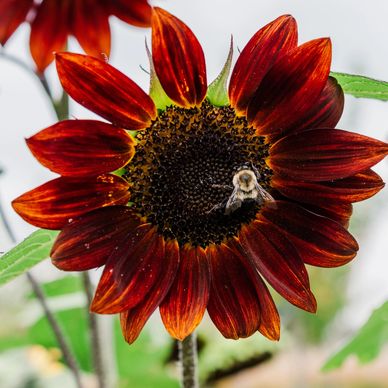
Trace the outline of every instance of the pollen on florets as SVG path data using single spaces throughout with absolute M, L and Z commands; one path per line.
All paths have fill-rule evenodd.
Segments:
M 238 117 L 231 107 L 216 107 L 204 102 L 201 106 L 189 109 L 172 106 L 159 115 L 149 128 L 138 133 L 136 137 L 137 142 L 135 156 L 127 166 L 124 177 L 131 184 L 131 200 L 133 208 L 139 215 L 158 227 L 159 232 L 167 238 L 176 238 L 180 245 L 187 243 L 204 247 L 212 243 L 217 244 L 237 234 L 242 224 L 250 222 L 255 216 L 259 207 L 254 203 L 244 203 L 242 207 L 230 215 L 225 215 L 222 205 L 227 201 L 233 190 L 232 184 L 233 176 L 240 166 L 250 163 L 260 172 L 259 183 L 268 190 L 272 173 L 265 163 L 265 159 L 268 155 L 268 147 L 261 136 L 257 136 L 244 117 Z M 216 210 L 211 210 L 218 204 L 222 204 Z

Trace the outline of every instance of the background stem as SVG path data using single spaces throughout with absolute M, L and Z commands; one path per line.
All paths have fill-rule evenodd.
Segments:
M 27 272 L 27 277 L 31 285 L 34 292 L 42 307 L 57 340 L 63 355 L 64 359 L 66 363 L 69 367 L 73 374 L 78 388 L 82 388 L 81 378 L 79 369 L 76 361 L 65 338 L 64 334 L 60 326 L 55 317 L 48 306 L 46 298 L 40 286 L 31 273 Z
M 2 58 L 17 65 L 24 70 L 29 73 L 34 75 L 39 81 L 44 90 L 46 95 L 50 101 L 51 105 L 53 108 L 57 117 L 59 117 L 60 112 L 57 111 L 57 104 L 54 99 L 46 78 L 44 74 L 41 74 L 35 71 L 28 66 L 28 65 L 18 58 L 4 52 L 0 51 L 0 58 Z
M 199 388 L 197 369 L 198 360 L 197 349 L 197 342 L 196 333 L 194 332 L 179 343 L 179 352 L 182 371 L 182 378 L 181 382 L 183 388 Z
M 98 324 L 98 320 L 96 314 L 89 311 L 89 307 L 92 301 L 93 297 L 93 288 L 90 279 L 89 273 L 86 271 L 82 273 L 82 277 L 85 291 L 87 298 L 87 308 L 91 338 L 91 344 L 93 363 L 94 369 L 98 379 L 98 388 L 107 388 L 107 383 L 104 366 L 102 358 L 101 344 L 100 339 L 100 332 Z

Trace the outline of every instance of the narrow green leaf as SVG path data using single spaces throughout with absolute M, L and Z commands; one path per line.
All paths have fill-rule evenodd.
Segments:
M 0 285 L 2 285 L 22 274 L 43 260 L 49 257 L 49 253 L 55 239 L 59 232 L 55 231 L 41 229 L 33 233 L 22 242 L 11 250 L 3 255 L 0 259 Z
M 331 76 L 337 79 L 338 83 L 340 84 L 344 91 L 344 93 L 352 95 L 355 97 L 363 98 L 376 99 L 386 101 L 388 100 L 388 82 L 377 80 L 370 78 L 364 76 L 341 73 L 331 72 Z
M 231 37 L 230 47 L 227 59 L 220 73 L 216 79 L 210 84 L 208 88 L 207 97 L 211 104 L 221 107 L 221 106 L 225 106 L 229 104 L 229 100 L 227 90 L 227 83 L 229 76 L 233 54 L 233 37 Z
M 340 367 L 349 356 L 354 355 L 359 359 L 360 363 L 366 363 L 371 361 L 377 357 L 381 350 L 384 344 L 388 343 L 388 302 L 385 302 L 384 304 L 373 312 L 367 322 L 361 328 L 355 336 L 340 350 L 329 358 L 329 359 L 322 368 L 323 371 L 329 371 Z
M 146 42 L 146 51 L 149 59 L 150 67 L 150 85 L 149 94 L 154 102 L 157 109 L 163 111 L 169 106 L 173 105 L 173 102 L 168 96 L 165 92 L 156 74 L 151 53 Z

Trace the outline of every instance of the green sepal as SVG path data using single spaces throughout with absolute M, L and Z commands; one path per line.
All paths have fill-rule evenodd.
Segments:
M 147 54 L 149 59 L 150 67 L 150 83 L 149 94 L 155 104 L 156 108 L 160 111 L 165 111 L 166 107 L 170 106 L 174 104 L 172 100 L 168 96 L 164 90 L 157 76 L 154 66 L 152 55 L 149 49 L 146 41 L 145 45 Z
M 229 101 L 227 89 L 227 83 L 229 76 L 233 55 L 233 37 L 231 37 L 230 47 L 227 59 L 220 73 L 216 79 L 209 85 L 207 94 L 207 98 L 211 104 L 220 107 L 224 106 L 229 105 Z
M 31 268 L 45 259 L 49 257 L 50 250 L 59 232 L 50 230 L 40 229 L 29 236 L 22 242 L 6 253 L 0 258 L 0 286 L 23 274 Z
M 362 98 L 376 99 L 384 101 L 388 101 L 388 82 L 378 80 L 363 76 L 350 74 L 342 73 L 331 72 L 330 75 L 335 78 L 342 88 L 345 94 L 349 94 L 355 97 Z

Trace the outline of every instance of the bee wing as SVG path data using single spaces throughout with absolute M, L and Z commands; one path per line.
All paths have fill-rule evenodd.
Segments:
M 233 191 L 226 204 L 225 209 L 225 214 L 228 215 L 229 215 L 239 208 L 241 207 L 242 201 L 237 195 L 239 190 L 236 186 Z
M 264 202 L 268 207 L 275 209 L 277 208 L 276 202 L 274 198 L 264 189 L 263 189 L 261 185 L 257 183 L 256 188 Z

